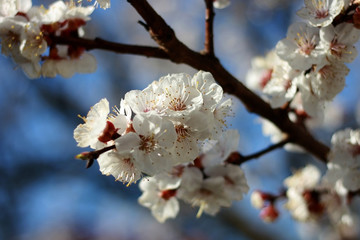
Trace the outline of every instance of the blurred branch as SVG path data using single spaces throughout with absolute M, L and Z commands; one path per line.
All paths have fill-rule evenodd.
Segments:
M 235 96 L 241 100 L 249 112 L 254 113 L 272 122 L 291 139 L 291 142 L 300 146 L 323 162 L 327 162 L 328 147 L 316 139 L 303 127 L 293 122 L 289 119 L 287 111 L 283 109 L 274 109 L 262 99 L 246 87 L 237 79 L 227 71 L 216 57 L 193 51 L 177 39 L 174 31 L 154 9 L 150 5 L 146 0 L 127 0 L 142 17 L 148 27 L 148 31 L 150 35 L 159 46 L 159 48 L 120 44 L 97 39 L 93 40 L 54 37 L 54 41 L 58 44 L 70 44 L 79 46 L 83 46 L 87 49 L 101 49 L 115 52 L 140 55 L 157 58 L 167 59 L 175 63 L 184 63 L 196 69 L 210 72 L 226 92 Z
M 223 209 L 218 216 L 219 216 L 220 220 L 226 224 L 226 226 L 230 227 L 239 232 L 245 236 L 249 239 L 256 240 L 264 240 L 262 239 L 271 240 L 282 239 L 283 236 L 274 236 L 274 233 L 270 232 L 265 229 L 263 229 L 259 230 L 257 226 L 257 228 L 250 226 L 253 224 L 249 223 L 248 219 L 241 218 L 241 215 L 233 211 L 235 210 L 229 209 Z

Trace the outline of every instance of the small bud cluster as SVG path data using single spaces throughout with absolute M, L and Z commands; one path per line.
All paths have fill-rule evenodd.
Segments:
M 235 131 L 223 131 L 226 124 L 225 117 L 230 115 L 232 99 L 223 99 L 223 90 L 215 81 L 210 73 L 201 71 L 192 77 L 184 73 L 167 75 L 152 83 L 143 90 L 135 90 L 128 92 L 120 103 L 120 108 L 115 108 L 114 113 L 110 114 L 108 101 L 104 98 L 94 105 L 84 120 L 85 124 L 80 124 L 74 131 L 74 137 L 80 147 L 91 147 L 96 151 L 78 155 L 80 159 L 92 161 L 97 158 L 102 173 L 106 175 L 112 175 L 118 180 L 129 185 L 139 180 L 143 175 L 147 175 L 139 186 L 144 192 L 139 201 L 143 205 L 152 209 L 153 215 L 161 222 L 170 217 L 175 217 L 179 208 L 175 196 L 195 206 L 200 206 L 199 214 L 203 211 L 213 215 L 218 212 L 221 206 L 230 206 L 232 200 L 240 200 L 248 188 L 244 174 L 239 166 L 224 162 L 236 152 L 239 139 L 239 134 Z
M 281 193 L 279 196 L 278 196 L 263 192 L 259 190 L 255 190 L 251 195 L 251 203 L 255 208 L 260 209 L 261 209 L 260 216 L 263 221 L 268 222 L 273 222 L 279 217 L 279 213 L 275 205 L 275 202 L 279 199 L 283 197 Z
M 12 58 L 15 63 L 21 67 L 21 68 L 29 78 L 37 78 L 41 76 L 48 77 L 54 77 L 58 74 L 64 77 L 71 77 L 75 72 L 88 73 L 95 71 L 96 67 L 96 59 L 90 54 L 85 52 L 85 48 L 81 47 L 54 44 L 49 37 L 54 36 L 69 36 L 73 37 L 80 36 L 84 34 L 82 27 L 90 19 L 89 16 L 94 10 L 93 6 L 84 7 L 75 5 L 72 1 L 68 3 L 61 1 L 57 1 L 51 4 L 47 10 L 44 6 L 32 6 L 31 0 L 24 0 L 14 1 L 6 0 L 0 7 L 0 28 L 1 50 L 3 54 Z

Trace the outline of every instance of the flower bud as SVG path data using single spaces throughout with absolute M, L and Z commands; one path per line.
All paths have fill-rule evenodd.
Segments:
M 253 191 L 251 195 L 251 203 L 255 208 L 260 209 L 264 207 L 265 205 L 265 203 L 262 192 L 261 192 L 258 190 L 254 191 Z
M 274 222 L 278 217 L 279 216 L 279 212 L 278 211 L 273 204 L 270 204 L 262 209 L 260 213 L 260 218 L 261 216 L 262 220 L 268 223 Z
M 90 152 L 83 152 L 81 153 L 76 155 L 75 158 L 77 159 L 84 160 L 88 160 L 92 157 L 91 156 Z

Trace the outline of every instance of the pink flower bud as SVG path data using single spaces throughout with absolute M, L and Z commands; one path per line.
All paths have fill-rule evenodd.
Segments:
M 273 222 L 278 218 L 279 214 L 278 210 L 275 208 L 273 204 L 270 204 L 262 209 L 260 213 L 260 217 L 264 220 L 263 221 L 270 223 Z

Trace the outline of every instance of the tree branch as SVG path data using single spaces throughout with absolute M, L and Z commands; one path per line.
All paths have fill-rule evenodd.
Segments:
M 214 17 L 215 15 L 213 7 L 213 0 L 205 0 L 206 9 L 205 14 L 205 41 L 204 45 L 205 49 L 204 49 L 203 53 L 210 56 L 214 56 L 214 44 L 213 25 Z
M 72 37 L 56 36 L 49 36 L 51 43 L 58 44 L 63 44 L 75 46 L 79 46 L 83 47 L 87 50 L 99 49 L 111 51 L 116 53 L 127 54 L 139 55 L 148 57 L 164 59 L 169 59 L 169 56 L 161 49 L 157 47 L 143 46 L 136 45 L 122 44 L 104 40 L 100 38 L 97 38 L 93 40 L 89 39 Z

